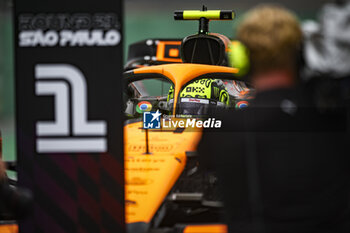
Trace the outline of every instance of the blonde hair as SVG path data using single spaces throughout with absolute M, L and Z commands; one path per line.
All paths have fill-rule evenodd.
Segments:
M 280 6 L 268 4 L 270 5 L 261 5 L 249 11 L 244 19 L 238 28 L 237 37 L 241 41 L 246 45 L 250 53 L 250 57 L 252 68 L 254 72 L 262 72 L 277 69 L 289 69 L 296 65 L 297 54 L 301 45 L 302 37 L 301 29 L 296 16 L 286 9 Z

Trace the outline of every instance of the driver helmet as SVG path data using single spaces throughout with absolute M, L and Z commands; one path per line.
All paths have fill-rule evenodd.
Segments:
M 229 106 L 229 95 L 224 84 L 221 80 L 217 79 L 203 78 L 194 81 L 184 87 L 180 93 L 178 115 L 192 115 L 203 116 L 207 114 L 210 106 L 218 107 L 222 107 Z M 175 87 L 171 86 L 168 93 L 167 102 L 172 105 L 174 98 L 174 88 Z

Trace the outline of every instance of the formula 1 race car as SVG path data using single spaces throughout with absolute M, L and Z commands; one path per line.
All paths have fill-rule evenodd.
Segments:
M 187 37 L 180 43 L 174 40 L 148 40 L 148 46 L 153 46 L 153 54 L 142 54 L 140 59 L 129 60 L 124 77 L 124 108 L 127 119 L 124 130 L 125 176 L 125 203 L 127 232 L 131 233 L 162 232 L 181 232 L 222 233 L 227 232 L 226 225 L 222 223 L 222 206 L 220 195 L 216 188 L 216 176 L 208 173 L 201 169 L 199 158 L 195 151 L 202 134 L 202 127 L 196 127 L 198 122 L 208 122 L 207 127 L 215 127 L 216 123 L 213 119 L 204 120 L 210 110 L 218 108 L 238 108 L 245 104 L 245 95 L 249 90 L 238 74 L 239 70 L 235 68 L 227 67 L 227 40 L 221 35 L 208 33 L 208 26 L 209 20 L 226 20 L 233 19 L 234 15 L 232 11 L 208 11 L 204 8 L 203 11 L 175 11 L 175 19 L 183 19 L 200 20 L 199 34 Z M 159 119 L 153 124 L 147 125 L 146 118 L 147 114 L 153 114 L 152 120 Z M 156 49 L 160 43 L 162 47 L 161 51 L 166 55 L 161 55 Z M 176 50 L 181 51 L 181 63 Z M 172 53 L 174 60 L 163 60 L 167 57 L 171 58 Z

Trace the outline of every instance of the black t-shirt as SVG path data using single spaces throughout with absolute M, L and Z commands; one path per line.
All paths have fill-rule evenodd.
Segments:
M 222 120 L 222 128 L 218 130 L 206 130 L 197 150 L 202 158 L 202 165 L 217 172 L 218 177 L 221 184 L 229 229 L 231 233 L 260 232 L 269 233 L 350 232 L 349 221 L 349 186 L 349 143 L 347 135 L 346 117 L 341 109 L 329 111 L 314 107 L 306 92 L 300 89 L 280 89 L 257 94 L 255 99 L 247 109 L 238 111 L 219 112 L 215 117 Z

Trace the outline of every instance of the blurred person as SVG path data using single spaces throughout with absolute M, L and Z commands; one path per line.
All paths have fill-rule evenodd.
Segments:
M 250 233 L 325 233 L 350 232 L 350 215 L 349 200 L 350 196 L 348 135 L 345 129 L 346 117 L 341 109 L 326 112 L 316 107 L 312 96 L 299 81 L 298 68 L 302 38 L 301 28 L 295 15 L 283 7 L 274 5 L 261 5 L 249 11 L 238 28 L 237 37 L 248 48 L 250 55 L 250 82 L 257 92 L 249 107 L 238 111 L 223 111 L 214 117 L 223 121 L 220 131 L 209 130 L 205 131 L 198 147 L 198 152 L 202 159 L 201 163 L 207 170 L 216 172 L 220 183 L 226 212 L 225 219 L 228 225 L 229 232 Z
M 304 40 L 304 45 L 303 54 L 305 65 L 302 70 L 302 74 L 303 80 L 307 83 L 309 90 L 316 90 L 314 98 L 318 100 L 318 105 L 325 107 L 332 108 L 340 103 L 348 107 L 348 122 L 350 122 L 350 32 L 350 0 L 337 0 L 339 1 L 325 3 L 321 10 L 317 21 L 309 20 L 304 21 L 302 25 Z
M 31 211 L 33 203 L 33 199 L 32 194 L 29 190 L 21 188 L 15 187 L 9 185 L 8 180 L 6 173 L 6 167 L 4 162 L 0 158 L 0 219 L 4 220 L 15 219 L 20 219 L 26 217 Z
M 8 178 L 6 172 L 6 164 L 2 160 L 2 136 L 0 130 L 0 220 L 10 220 L 23 218 L 27 216 L 31 211 L 33 203 L 33 199 L 32 194 L 29 190 L 21 188 L 10 186 Z
M 33 199 L 32 194 L 29 190 L 21 188 L 15 187 L 9 185 L 8 180 L 6 173 L 6 167 L 4 162 L 0 158 L 0 220 L 19 219 L 26 217 L 31 211 L 33 203 Z
M 323 6 L 319 16 L 319 21 L 306 20 L 302 25 L 303 33 L 305 38 L 304 42 L 305 46 L 304 53 L 306 65 L 305 74 L 306 78 L 311 78 L 316 76 L 325 75 L 335 79 L 348 78 L 350 77 L 350 23 L 349 25 L 350 17 L 350 1 L 340 1 L 337 3 L 328 3 Z

